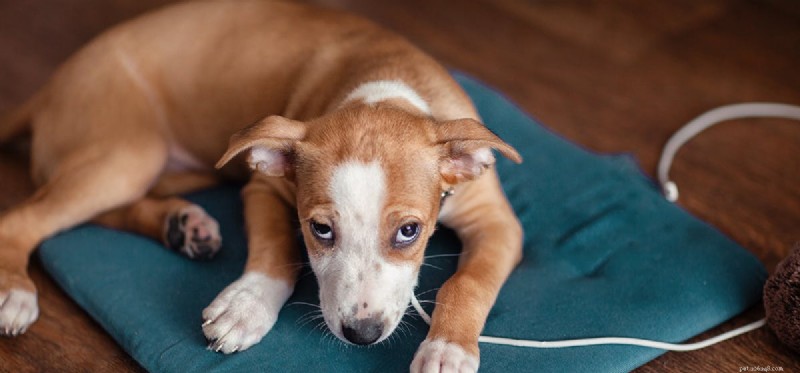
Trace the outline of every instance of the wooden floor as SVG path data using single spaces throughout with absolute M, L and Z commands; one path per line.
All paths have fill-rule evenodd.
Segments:
M 659 1 L 623 0 L 581 0 L 543 1 L 503 0 L 448 1 L 424 0 L 318 0 L 326 6 L 353 10 L 400 32 L 451 68 L 462 70 L 500 89 L 519 105 L 566 138 L 598 152 L 633 153 L 647 174 L 653 175 L 660 148 L 674 131 L 694 116 L 719 105 L 745 101 L 774 101 L 800 104 L 800 2 L 793 0 L 681 0 Z M 758 256 L 770 270 L 800 239 L 800 125 L 783 120 L 747 120 L 712 129 L 682 150 L 671 174 L 681 188 L 682 206 L 720 229 Z M 59 0 L 37 1 L 0 0 L 0 112 L 9 109 L 36 90 L 60 62 L 95 34 L 117 22 L 166 2 L 154 0 Z M 142 369 L 44 274 L 39 264 L 34 262 L 30 270 L 40 290 L 41 318 L 26 334 L 18 339 L 0 339 L 0 371 L 18 372 L 89 371 L 134 371 Z M 668 353 L 642 367 L 640 371 L 707 371 L 738 372 L 743 367 L 782 367 L 784 371 L 800 371 L 799 357 L 784 349 L 766 329 L 708 349 L 689 353 Z M 0 154 L 0 211 L 22 201 L 31 191 L 24 156 L 6 150 Z M 762 316 L 763 310 L 758 307 L 706 334 L 715 334 Z

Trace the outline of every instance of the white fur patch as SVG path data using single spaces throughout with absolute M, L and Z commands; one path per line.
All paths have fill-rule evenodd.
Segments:
M 255 272 L 248 272 L 224 289 L 216 298 L 203 312 L 203 331 L 205 335 L 212 343 L 209 348 L 226 354 L 244 350 L 259 342 L 273 326 L 283 305 L 292 293 L 293 289 L 286 281 L 271 278 L 261 273 Z
M 383 333 L 376 343 L 388 337 L 400 321 L 408 304 L 411 292 L 416 283 L 416 270 L 412 265 L 389 263 L 382 253 L 390 238 L 381 232 L 381 227 L 386 194 L 386 183 L 385 174 L 379 162 L 365 163 L 352 161 L 341 164 L 334 170 L 328 189 L 339 219 L 334 223 L 336 234 L 336 246 L 330 254 L 311 258 L 311 263 L 320 285 L 320 303 L 325 320 L 332 333 L 344 341 L 341 324 L 368 318 L 380 319 L 383 324 Z
M 329 189 L 335 208 L 339 215 L 338 223 L 341 246 L 354 249 L 371 250 L 376 248 L 386 190 L 385 174 L 381 166 L 376 160 L 367 164 L 356 162 L 347 162 L 339 166 L 334 170 Z
M 477 372 L 479 365 L 479 357 L 466 352 L 462 347 L 457 344 L 447 342 L 441 339 L 430 340 L 426 339 L 420 346 L 415 355 L 410 368 L 410 373 L 429 372 L 457 372 L 462 373 L 473 372 Z
M 490 148 L 481 148 L 477 150 L 471 155 L 475 162 L 483 165 L 489 165 L 494 164 L 495 160 Z
M 397 98 L 405 100 L 425 114 L 430 114 L 431 110 L 427 102 L 415 91 L 409 86 L 403 82 L 398 80 L 384 80 L 365 83 L 361 85 L 354 90 L 345 98 L 344 103 L 361 100 L 370 105 L 390 99 Z
M 13 336 L 24 333 L 31 324 L 38 318 L 39 312 L 36 295 L 28 291 L 17 289 L 11 289 L 10 291 L 4 292 L 0 292 L 0 335 L 9 335 Z

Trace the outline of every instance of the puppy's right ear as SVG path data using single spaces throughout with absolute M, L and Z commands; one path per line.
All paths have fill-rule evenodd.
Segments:
M 305 123 L 288 119 L 280 116 L 270 116 L 260 121 L 246 127 L 232 135 L 227 151 L 216 164 L 217 169 L 221 168 L 237 155 L 246 150 L 251 150 L 247 160 L 251 169 L 261 172 L 269 176 L 283 176 L 290 172 L 292 167 L 292 160 L 295 143 L 305 138 L 307 127 Z

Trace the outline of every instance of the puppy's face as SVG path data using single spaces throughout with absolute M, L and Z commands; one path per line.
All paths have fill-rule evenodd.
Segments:
M 409 303 L 423 258 L 425 246 L 434 229 L 440 205 L 440 196 L 444 186 L 476 177 L 494 160 L 488 147 L 497 147 L 517 158 L 516 153 L 477 122 L 469 120 L 440 123 L 390 107 L 357 106 L 337 111 L 307 123 L 271 117 L 261 123 L 262 129 L 242 130 L 257 134 L 258 141 L 238 141 L 251 148 L 250 163 L 254 169 L 277 176 L 288 176 L 295 182 L 298 214 L 310 261 L 320 287 L 320 304 L 325 321 L 333 334 L 344 341 L 363 345 L 377 343 L 387 338 L 398 325 Z M 262 141 L 265 134 L 271 134 L 268 141 Z
M 438 212 L 441 177 L 438 171 L 439 150 L 436 145 L 435 131 L 428 121 L 397 110 L 365 108 L 343 111 L 324 120 L 310 123 L 307 139 L 297 146 L 296 170 L 298 212 L 311 264 L 318 279 L 322 312 L 329 328 L 338 338 L 357 344 L 369 344 L 379 342 L 388 337 L 399 323 L 409 302 L 423 257 L 425 246 L 434 229 Z

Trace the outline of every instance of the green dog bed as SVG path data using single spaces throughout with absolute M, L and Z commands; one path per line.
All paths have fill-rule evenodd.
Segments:
M 607 336 L 636 337 L 674 342 L 683 341 L 726 320 L 759 301 L 766 271 L 753 256 L 714 229 L 662 198 L 654 184 L 642 175 L 630 157 L 594 155 L 548 131 L 493 90 L 459 74 L 457 78 L 475 102 L 487 126 L 519 150 L 525 161 L 521 166 L 500 159 L 497 168 L 506 193 L 525 229 L 524 261 L 507 280 L 489 317 L 483 334 L 521 339 L 554 340 Z M 350 347 L 328 334 L 319 320 L 309 321 L 318 303 L 316 282 L 310 268 L 305 268 L 295 291 L 268 335 L 251 349 L 228 356 L 208 351 L 201 329 L 201 312 L 225 286 L 240 276 L 247 255 L 238 188 L 231 186 L 189 195 L 219 221 L 224 241 L 222 252 L 211 262 L 193 262 L 143 237 L 87 224 L 45 241 L 38 252 L 48 272 L 88 312 L 147 370 L 159 372 L 305 371 L 322 372 L 405 372 L 429 327 L 418 317 L 406 316 L 410 326 L 380 345 L 369 347 Z M 664 352 L 656 349 L 625 346 L 597 346 L 560 349 L 538 349 L 481 344 L 481 370 L 489 372 L 618 372 L 632 370 Z M 454 272 L 458 258 L 439 254 L 459 253 L 460 244 L 452 232 L 442 229 L 431 240 L 417 291 L 421 300 L 433 300 L 440 285 Z M 430 302 L 422 304 L 430 312 Z

